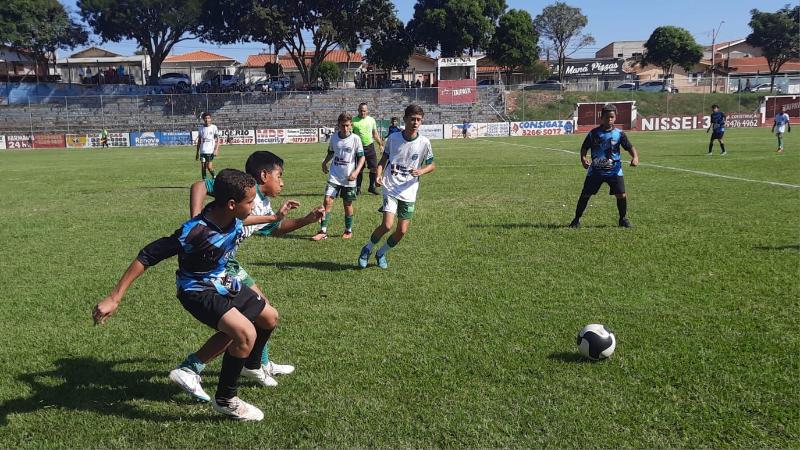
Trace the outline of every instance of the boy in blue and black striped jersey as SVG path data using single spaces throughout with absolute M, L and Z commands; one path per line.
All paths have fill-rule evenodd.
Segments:
M 602 183 L 607 183 L 611 189 L 609 193 L 616 196 L 619 215 L 619 227 L 631 228 L 631 224 L 627 217 L 627 196 L 623 178 L 621 154 L 621 148 L 630 153 L 632 159 L 630 164 L 633 168 L 639 164 L 638 152 L 628 139 L 624 132 L 614 127 L 617 112 L 615 105 L 605 105 L 601 112 L 601 125 L 591 130 L 583 142 L 580 153 L 581 162 L 587 173 L 584 184 L 576 209 L 575 216 L 569 227 L 574 228 L 580 227 L 580 220 L 591 196 L 597 193 Z M 591 150 L 591 161 L 586 157 Z
M 727 155 L 723 139 L 725 131 L 725 123 L 726 117 L 724 113 L 720 111 L 718 105 L 714 104 L 712 107 L 712 113 L 710 117 L 710 124 L 707 133 L 713 130 L 708 147 L 708 155 L 711 156 L 713 148 L 713 141 L 718 139 L 721 149 L 721 156 Z
M 104 323 L 117 309 L 126 290 L 147 268 L 173 255 L 178 254 L 178 270 L 176 274 L 177 296 L 184 308 L 199 321 L 228 335 L 232 341 L 224 356 L 217 390 L 213 404 L 215 410 L 238 420 L 258 421 L 263 419 L 263 413 L 257 408 L 237 398 L 238 379 L 245 365 L 260 365 L 263 349 L 278 321 L 278 313 L 255 292 L 226 271 L 228 260 L 234 257 L 238 246 L 244 237 L 244 220 L 251 212 L 256 195 L 255 181 L 252 176 L 233 169 L 227 169 L 220 172 L 215 181 L 216 199 L 199 214 L 185 223 L 170 236 L 159 239 L 149 244 L 141 250 L 109 296 L 95 306 L 92 316 L 96 324 Z

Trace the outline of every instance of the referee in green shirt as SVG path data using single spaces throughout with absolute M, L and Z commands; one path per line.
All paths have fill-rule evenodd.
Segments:
M 376 169 L 378 160 L 375 147 L 375 142 L 382 150 L 383 144 L 377 128 L 377 124 L 374 118 L 369 115 L 369 111 L 366 103 L 360 103 L 358 109 L 358 116 L 353 119 L 353 133 L 357 135 L 361 139 L 366 159 L 366 165 L 369 170 L 369 187 L 368 191 L 373 194 L 379 194 L 376 187 Z M 357 194 L 360 194 L 363 176 L 363 170 L 358 174 L 357 183 Z

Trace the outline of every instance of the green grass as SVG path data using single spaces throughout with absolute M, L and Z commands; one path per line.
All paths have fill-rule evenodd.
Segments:
M 187 188 L 199 173 L 190 148 L 1 152 L 0 299 L 4 339 L 0 352 L 0 447 L 48 448 L 79 447 L 278 447 L 796 447 L 800 439 L 800 400 L 797 395 L 800 240 L 800 189 L 674 171 L 645 165 L 625 171 L 634 230 L 617 229 L 613 196 L 594 196 L 580 230 L 567 229 L 584 176 L 575 155 L 543 148 L 576 150 L 583 136 L 434 141 L 438 170 L 424 179 L 410 233 L 389 255 L 390 270 L 353 270 L 360 247 L 379 220 L 377 196 L 364 196 L 357 201 L 355 239 L 311 242 L 312 226 L 289 238 L 250 238 L 241 245 L 239 259 L 282 313 L 282 323 L 272 340 L 273 359 L 298 366 L 275 390 L 244 383 L 239 395 L 263 409 L 267 418 L 258 424 L 237 424 L 221 418 L 206 405 L 193 402 L 167 379 L 167 372 L 213 333 L 186 313 L 174 296 L 174 259 L 150 269 L 129 291 L 118 312 L 104 327 L 92 327 L 89 309 L 106 294 L 143 245 L 176 229 L 187 216 Z M 769 130 L 732 129 L 726 134 L 729 156 L 705 157 L 707 135 L 700 132 L 632 133 L 643 163 L 800 186 L 800 147 L 789 134 L 787 154 L 777 156 Z M 300 199 L 302 213 L 321 201 L 323 145 L 269 146 L 286 159 L 284 198 Z M 592 321 L 614 329 L 620 344 L 610 360 L 590 364 L 577 356 L 574 333 Z M 216 167 L 241 167 L 252 148 L 224 146 Z M 204 372 L 204 386 L 213 395 L 220 363 L 217 359 Z M 336 204 L 331 232 L 342 231 L 341 205 Z
M 572 117 L 577 103 L 623 101 L 635 100 L 639 116 L 673 116 L 696 115 L 698 111 L 710 113 L 711 104 L 718 104 L 721 110 L 729 114 L 737 112 L 751 113 L 756 111 L 764 94 L 753 93 L 719 94 L 680 93 L 673 95 L 662 93 L 636 92 L 565 92 L 560 94 L 538 91 L 517 91 L 509 93 L 507 100 L 510 110 L 510 116 L 515 120 L 533 120 L 566 119 Z

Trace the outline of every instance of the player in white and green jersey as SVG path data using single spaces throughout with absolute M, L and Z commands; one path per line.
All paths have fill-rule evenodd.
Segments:
M 384 235 L 389 232 L 394 224 L 395 216 L 399 219 L 395 231 L 376 253 L 376 260 L 379 267 L 385 269 L 389 266 L 385 254 L 398 244 L 407 232 L 414 212 L 420 177 L 436 169 L 430 141 L 418 133 L 424 117 L 424 112 L 420 106 L 412 104 L 405 109 L 404 117 L 405 129 L 402 133 L 393 133 L 387 139 L 382 157 L 377 166 L 377 184 L 383 187 L 383 204 L 379 211 L 383 213 L 382 223 L 374 230 L 369 240 L 361 251 L 358 261 L 359 268 L 366 268 L 371 251 Z
M 330 213 L 335 198 L 341 196 L 345 213 L 345 230 L 342 236 L 344 240 L 352 237 L 352 231 L 354 211 L 353 204 L 357 196 L 356 178 L 360 174 L 365 162 L 365 157 L 361 139 L 352 132 L 352 116 L 346 112 L 342 112 L 337 119 L 338 132 L 331 136 L 326 155 L 322 163 L 322 172 L 329 174 L 324 194 L 323 205 L 325 209 L 325 215 L 321 222 L 320 231 L 311 239 L 315 241 L 319 241 L 327 238 L 327 227 L 330 217 Z M 331 162 L 330 170 L 327 165 Z

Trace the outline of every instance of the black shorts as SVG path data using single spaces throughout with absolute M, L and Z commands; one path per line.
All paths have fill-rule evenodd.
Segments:
M 377 157 L 375 149 L 375 144 L 374 142 L 364 147 L 364 153 L 366 160 L 366 164 L 367 168 L 371 171 L 377 168 Z
M 212 152 L 212 154 L 200 154 L 199 157 L 201 162 L 212 162 L 215 156 Z
M 712 132 L 711 140 L 719 139 L 723 139 L 724 133 L 726 132 L 722 131 L 715 131 L 717 130 L 713 131 Z
M 196 319 L 212 328 L 217 329 L 218 324 L 223 315 L 234 307 L 251 322 L 255 320 L 266 306 L 266 301 L 246 285 L 240 291 L 235 297 L 226 297 L 213 290 L 195 291 L 178 291 L 177 296 L 184 308 Z
M 626 193 L 623 176 L 604 176 L 597 174 L 593 174 L 586 177 L 582 191 L 580 196 L 593 195 L 597 193 L 604 182 L 608 184 L 610 189 L 609 195 L 620 194 Z

